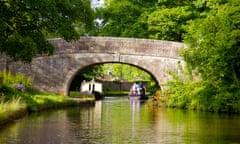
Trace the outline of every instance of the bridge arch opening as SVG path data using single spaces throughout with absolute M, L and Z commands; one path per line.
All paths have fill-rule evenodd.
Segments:
M 148 70 L 140 66 L 128 63 L 114 62 L 102 62 L 100 63 L 96 63 L 84 66 L 84 67 L 76 69 L 75 73 L 71 76 L 66 87 L 66 91 L 68 96 L 72 95 L 71 94 L 70 92 L 75 91 L 75 93 L 80 91 L 81 82 L 84 80 L 89 81 L 93 79 L 93 78 L 97 81 L 103 82 L 103 89 L 104 91 L 109 90 L 116 90 L 129 91 L 130 89 L 129 85 L 130 85 L 135 82 L 141 82 L 139 81 L 146 83 L 147 87 L 147 90 L 151 93 L 155 92 L 157 89 L 161 89 L 161 87 L 158 82 L 155 76 Z M 118 87 L 117 89 L 116 87 L 116 83 L 121 83 Z M 131 74 L 133 78 L 126 78 L 126 75 L 127 76 L 131 77 Z M 112 87 L 109 87 L 109 83 L 111 83 Z M 141 78 L 145 76 L 146 77 L 145 79 Z M 137 70 L 137 72 L 135 71 L 133 70 Z M 115 87 L 113 86 L 115 83 Z M 111 89 L 114 87 L 115 89 Z

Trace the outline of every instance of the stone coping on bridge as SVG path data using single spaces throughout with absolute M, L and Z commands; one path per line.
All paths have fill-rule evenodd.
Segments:
M 179 55 L 178 53 L 180 48 L 184 47 L 184 44 L 180 42 L 167 41 L 150 39 L 144 39 L 128 38 L 106 37 L 82 37 L 78 40 L 68 42 L 61 38 L 48 39 L 48 40 L 55 48 L 55 55 L 61 54 L 82 53 L 107 53 L 125 55 L 139 55 L 137 56 L 144 55 L 160 57 L 166 57 L 170 58 L 179 59 Z

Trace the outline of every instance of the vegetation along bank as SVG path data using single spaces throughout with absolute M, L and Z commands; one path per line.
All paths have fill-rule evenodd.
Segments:
M 31 85 L 31 79 L 27 78 L 23 75 L 22 74 L 12 75 L 11 73 L 7 72 L 0 72 L 0 127 L 7 123 L 24 116 L 28 113 L 41 111 L 43 110 L 56 108 L 60 108 L 68 106 L 77 106 L 77 105 L 86 103 L 88 104 L 92 104 L 94 100 L 94 98 L 90 98 L 79 100 L 71 99 L 65 96 L 54 94 L 50 94 L 40 93 L 33 89 Z

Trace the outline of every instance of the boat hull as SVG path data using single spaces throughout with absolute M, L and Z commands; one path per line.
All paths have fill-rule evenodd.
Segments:
M 141 98 L 141 96 L 139 95 L 130 94 L 128 97 L 130 100 L 137 100 Z

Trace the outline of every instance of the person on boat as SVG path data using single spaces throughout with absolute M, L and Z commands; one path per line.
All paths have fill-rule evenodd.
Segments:
M 141 81 L 138 85 L 139 89 L 139 94 L 142 95 L 143 95 L 143 85 Z
M 131 91 L 132 96 L 133 95 L 137 95 L 138 93 L 138 86 L 135 82 L 132 86 Z

